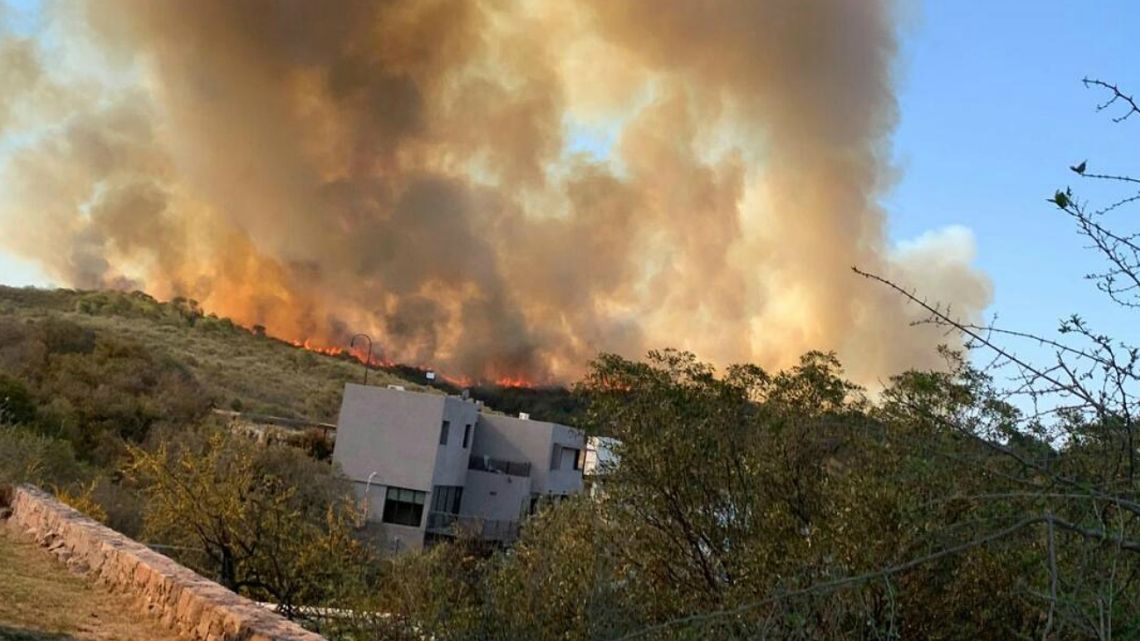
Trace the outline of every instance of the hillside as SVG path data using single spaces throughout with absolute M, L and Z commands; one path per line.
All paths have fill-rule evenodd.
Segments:
M 204 312 L 194 302 L 179 299 L 162 303 L 143 293 L 93 292 L 0 287 L 0 318 L 3 322 L 38 323 L 51 320 L 71 322 L 99 336 L 140 345 L 147 353 L 189 374 L 201 387 L 207 402 L 216 407 L 322 421 L 335 421 L 344 382 L 361 380 L 362 365 L 348 356 L 337 357 L 306 350 Z M 370 384 L 396 384 L 419 388 L 420 384 L 398 375 L 376 370 L 370 374 Z M 15 375 L 28 364 L 13 358 L 3 358 L 4 334 L 0 334 L 0 371 Z
M 344 383 L 361 381 L 364 366 L 349 354 L 331 355 L 305 349 L 269 336 L 264 328 L 247 328 L 202 310 L 194 300 L 178 299 L 163 303 L 141 292 L 49 290 L 0 286 L 0 373 L 20 379 L 29 375 L 29 348 L 15 345 L 27 339 L 25 328 L 55 323 L 60 331 L 68 331 L 58 323 L 74 324 L 94 339 L 101 338 L 139 347 L 159 363 L 158 369 L 181 372 L 192 380 L 200 401 L 211 407 L 325 422 L 335 422 Z M 579 407 L 565 387 L 539 389 L 479 386 L 471 394 L 497 410 L 514 413 L 527 410 L 536 418 L 570 421 Z M 407 366 L 373 369 L 368 376 L 370 385 L 398 384 L 410 389 L 456 393 L 461 390 L 441 380 L 428 384 L 421 370 Z M 50 399 L 37 399 L 45 405 Z

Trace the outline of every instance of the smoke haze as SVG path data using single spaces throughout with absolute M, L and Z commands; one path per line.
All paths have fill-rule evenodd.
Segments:
M 10 32 L 0 43 L 0 141 L 0 243 L 72 286 L 141 288 L 160 297 L 183 295 L 247 324 L 263 323 L 273 335 L 337 346 L 358 330 L 371 333 L 387 358 L 478 379 L 571 380 L 600 349 L 636 357 L 654 346 L 684 347 L 718 363 L 748 361 L 781 368 L 809 349 L 837 350 L 854 377 L 867 383 L 908 367 L 937 365 L 933 347 L 948 339 L 933 328 L 907 327 L 917 313 L 896 296 L 851 274 L 852 264 L 919 288 L 969 317 L 990 303 L 990 281 L 972 267 L 973 237 L 961 228 L 934 231 L 902 247 L 889 247 L 880 197 L 895 177 L 887 156 L 897 116 L 891 78 L 896 46 L 891 2 L 841 0 L 736 2 L 414 0 L 317 2 L 200 0 L 193 2 L 101 1 L 50 6 L 46 32 L 33 39 Z

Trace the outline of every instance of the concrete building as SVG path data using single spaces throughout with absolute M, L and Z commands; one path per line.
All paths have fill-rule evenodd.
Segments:
M 619 459 L 614 450 L 619 443 L 617 439 L 609 437 L 590 436 L 586 442 L 586 449 L 583 461 L 583 474 L 586 491 L 592 496 L 596 497 L 601 495 L 601 487 L 604 481 L 604 477 L 618 464 Z
M 586 445 L 582 432 L 559 424 L 486 413 L 476 402 L 458 397 L 347 384 L 340 413 L 333 459 L 352 482 L 358 499 L 364 507 L 366 521 L 393 550 L 417 549 L 437 538 L 455 536 L 463 531 L 491 541 L 509 542 L 517 536 L 519 520 L 543 501 L 582 492 Z

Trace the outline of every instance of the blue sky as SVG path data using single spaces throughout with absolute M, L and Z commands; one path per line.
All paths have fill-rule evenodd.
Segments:
M 891 239 L 905 239 L 948 224 L 961 224 L 973 230 L 978 244 L 978 264 L 995 282 L 995 301 L 991 309 L 1002 325 L 1037 331 L 1052 331 L 1058 318 L 1078 311 L 1112 335 L 1140 337 L 1128 314 L 1119 314 L 1083 276 L 1101 265 L 1076 234 L 1070 221 L 1044 201 L 1056 188 L 1071 185 L 1080 192 L 1086 188 L 1067 167 L 1087 158 L 1091 169 L 1140 173 L 1135 151 L 1140 140 L 1140 121 L 1117 125 L 1094 107 L 1104 96 L 1079 83 L 1085 75 L 1114 81 L 1140 94 L 1140 2 L 1121 0 L 1091 3 L 1051 1 L 991 2 L 950 0 L 924 3 L 914 23 L 904 27 L 898 89 L 901 121 L 893 144 L 902 179 L 885 200 Z
M 896 241 L 914 238 L 929 230 L 955 224 L 973 229 L 978 245 L 978 264 L 995 282 L 995 300 L 992 310 L 1004 325 L 1048 332 L 1060 317 L 1079 310 L 1111 332 L 1140 338 L 1140 333 L 1081 277 L 1099 265 L 1093 253 L 1084 250 L 1070 223 L 1044 201 L 1054 188 L 1079 184 L 1066 166 L 1088 157 L 1091 169 L 1140 172 L 1134 151 L 1140 138 L 1140 121 L 1117 126 L 1093 108 L 1102 95 L 1083 88 L 1079 80 L 1086 75 L 1112 80 L 1140 94 L 1140 2 L 1121 0 L 1086 3 L 1029 0 L 1000 2 L 944 0 L 928 2 L 903 10 L 902 50 L 897 63 L 900 124 L 892 144 L 901 179 L 883 200 L 889 214 L 889 236 Z M 48 285 L 48 280 L 35 266 L 0 251 L 0 283 Z M 37 0 L 16 0 L 15 20 L 9 24 L 22 32 L 35 28 Z M 610 141 L 585 136 L 573 143 L 575 149 L 602 150 Z

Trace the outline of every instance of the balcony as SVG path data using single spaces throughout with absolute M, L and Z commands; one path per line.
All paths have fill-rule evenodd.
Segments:
M 504 474 L 521 477 L 530 477 L 531 464 L 527 462 L 508 461 L 485 456 L 472 456 L 469 460 L 469 464 L 468 469 L 473 470 Z
M 455 537 L 462 535 L 470 536 L 482 540 L 507 543 L 512 542 L 518 538 L 519 525 L 518 521 L 494 520 L 471 516 L 464 516 L 442 512 L 429 512 L 426 528 L 427 532 Z

